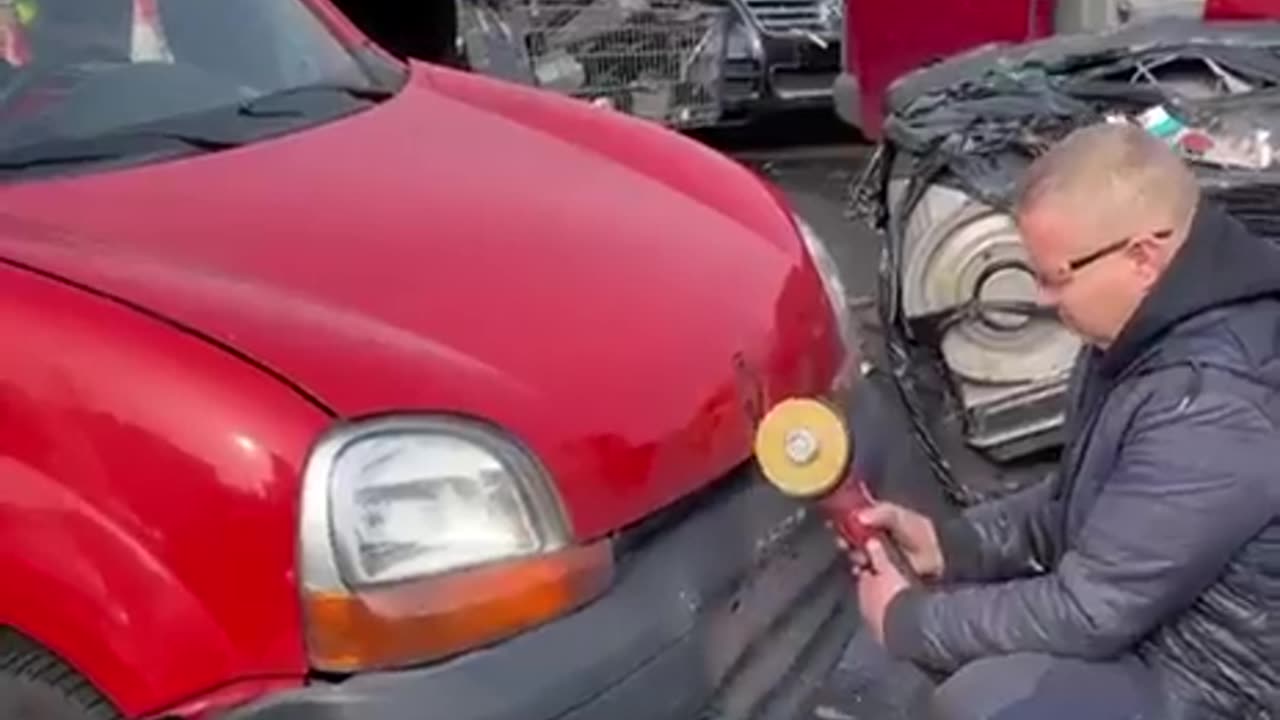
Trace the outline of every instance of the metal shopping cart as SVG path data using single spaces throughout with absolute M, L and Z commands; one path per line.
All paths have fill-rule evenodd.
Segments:
M 517 80 L 674 127 L 689 128 L 714 124 L 720 117 L 722 106 L 721 80 L 730 10 L 728 4 L 677 0 L 470 0 L 461 7 L 462 35 L 472 68 Z

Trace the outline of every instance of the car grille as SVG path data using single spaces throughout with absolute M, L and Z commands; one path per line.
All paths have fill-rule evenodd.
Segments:
M 698 659 L 699 676 L 706 685 L 673 687 L 663 720 L 794 720 L 823 684 L 857 626 L 856 604 L 843 560 L 820 514 L 779 496 L 749 467 L 742 467 L 714 485 L 621 534 L 618 542 L 620 574 L 628 574 L 656 544 L 676 542 L 689 548 L 675 559 L 664 560 L 664 573 L 693 580 L 681 593 L 693 612 L 684 642 Z M 583 720 L 572 713 L 564 720 Z
M 840 0 L 745 0 L 745 6 L 757 24 L 767 32 L 780 33 L 805 32 L 828 36 L 839 32 L 839 16 Z
M 762 81 L 760 63 L 752 59 L 727 59 L 723 65 L 722 89 L 727 107 L 733 109 L 739 109 L 738 105 L 748 103 L 760 97 Z

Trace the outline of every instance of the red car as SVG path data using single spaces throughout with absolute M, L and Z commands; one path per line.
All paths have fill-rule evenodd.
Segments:
M 830 389 L 851 359 L 842 289 L 821 243 L 764 182 L 736 163 L 656 125 L 559 96 L 424 64 L 403 64 L 372 45 L 324 0 L 117 0 L 41 0 L 5 21 L 24 46 L 0 67 L 0 419 L 0 718 L 214 717 L 281 718 L 680 718 L 717 708 L 733 717 L 782 717 L 840 652 L 854 613 L 839 556 L 820 521 L 760 482 L 749 455 L 754 421 L 771 401 Z

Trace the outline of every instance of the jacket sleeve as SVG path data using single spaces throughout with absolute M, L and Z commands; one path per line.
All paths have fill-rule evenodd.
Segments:
M 1186 607 L 1218 576 L 1231 556 L 1275 515 L 1277 502 L 1274 478 L 1280 459 L 1275 429 L 1260 410 L 1246 401 L 1226 394 L 1205 392 L 1189 404 L 1137 411 L 1111 476 L 1107 478 L 1074 546 L 1066 551 L 1051 573 L 994 584 L 933 591 L 915 588 L 900 593 L 887 608 L 886 643 L 891 653 L 948 672 L 978 657 L 1027 651 L 1095 659 L 1113 656 Z
M 1056 556 L 1054 540 L 1061 521 L 1062 501 L 1055 496 L 1056 482 L 1046 480 L 1011 495 L 975 506 L 959 516 L 940 524 L 937 529 L 939 543 L 944 559 L 944 583 L 1001 580 L 1043 572 Z

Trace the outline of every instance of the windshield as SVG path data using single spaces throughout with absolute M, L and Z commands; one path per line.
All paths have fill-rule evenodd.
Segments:
M 217 150 L 327 120 L 384 98 L 392 90 L 376 74 L 387 69 L 382 57 L 348 46 L 305 0 L 0 0 L 0 178 L 36 166 L 56 166 Z

